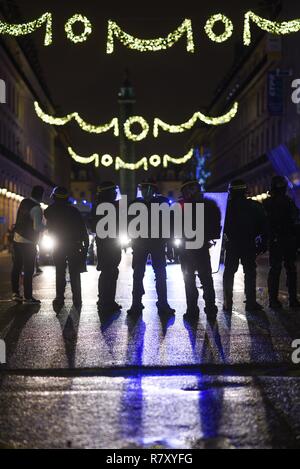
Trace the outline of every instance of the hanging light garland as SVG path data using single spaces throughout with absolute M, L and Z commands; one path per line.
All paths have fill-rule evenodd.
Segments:
M 114 136 L 117 137 L 119 136 L 119 130 L 118 119 L 114 118 L 108 123 L 103 125 L 97 126 L 89 124 L 83 120 L 77 112 L 71 113 L 64 117 L 54 117 L 47 114 L 42 110 L 38 102 L 34 102 L 34 106 L 37 116 L 44 122 L 51 125 L 59 126 L 63 126 L 72 121 L 74 119 L 82 130 L 89 133 L 100 134 L 107 132 L 112 129 L 114 129 Z
M 80 164 L 89 164 L 94 163 L 96 168 L 100 167 L 99 166 L 99 155 L 95 153 L 89 157 L 82 157 L 74 152 L 74 150 L 70 147 L 68 147 L 68 150 L 69 154 L 74 161 Z
M 210 39 L 214 42 L 218 43 L 222 43 L 226 41 L 232 36 L 234 28 L 232 21 L 229 18 L 222 14 L 217 14 L 208 19 L 208 20 L 204 28 L 206 33 Z M 215 25 L 215 24 L 220 21 L 224 23 L 225 29 L 224 33 L 220 35 L 216 35 L 213 29 Z
M 106 154 L 102 156 L 101 161 L 101 165 L 105 167 L 111 167 L 109 166 L 113 165 L 114 161 L 111 155 L 107 154 Z
M 32 33 L 38 29 L 46 23 L 46 30 L 44 42 L 44 46 L 48 46 L 52 44 L 52 13 L 47 12 L 39 18 L 31 22 L 26 23 L 22 24 L 10 24 L 0 21 L 0 34 L 7 34 L 13 36 L 18 36 L 27 35 Z
M 142 52 L 154 52 L 169 49 L 175 44 L 185 35 L 187 40 L 186 49 L 188 53 L 194 53 L 195 49 L 192 23 L 191 19 L 185 19 L 178 28 L 167 36 L 153 39 L 139 39 L 123 31 L 116 22 L 109 20 L 108 23 L 107 44 L 106 51 L 108 55 L 114 53 L 114 46 L 115 38 L 128 48 Z M 251 21 L 264 31 L 276 35 L 285 35 L 295 33 L 300 31 L 300 19 L 282 22 L 281 23 L 262 18 L 249 10 L 244 17 L 244 45 L 249 46 L 252 40 L 251 29 Z M 46 24 L 46 29 L 44 41 L 44 45 L 48 46 L 52 44 L 52 13 L 46 12 L 39 18 L 28 23 L 12 24 L 4 22 L 0 20 L 0 34 L 5 34 L 13 36 L 19 36 L 31 34 Z M 227 40 L 232 36 L 234 27 L 232 21 L 221 12 L 209 18 L 206 23 L 204 28 L 206 33 L 211 40 L 217 43 L 221 43 Z M 75 14 L 65 23 L 65 31 L 68 39 L 76 44 L 85 42 L 92 33 L 92 25 L 89 19 L 83 15 L 79 14 Z M 218 35 L 213 31 L 215 24 L 220 21 L 224 23 L 225 29 L 224 33 Z M 73 27 L 76 22 L 81 22 L 84 27 L 84 31 L 80 34 L 74 34 Z
M 187 163 L 193 156 L 194 151 L 192 148 L 184 157 L 180 158 L 175 158 L 168 155 L 164 155 L 163 162 L 164 169 L 165 168 L 167 168 L 169 164 L 170 163 L 178 165 L 182 165 Z
M 134 171 L 141 169 L 145 171 L 149 170 L 148 169 L 148 161 L 146 157 L 141 158 L 138 162 L 134 163 L 128 163 L 123 161 L 120 157 L 116 157 L 115 164 L 115 168 L 117 171 L 123 169 Z
M 74 43 L 81 43 L 86 41 L 92 32 L 92 25 L 88 18 L 80 14 L 76 14 L 70 18 L 67 22 L 65 26 L 65 31 L 69 40 Z M 73 31 L 73 25 L 78 22 L 79 22 L 83 23 L 84 29 L 83 33 L 79 35 L 75 35 Z
M 300 31 L 300 19 L 279 23 L 275 22 L 262 18 L 251 11 L 249 11 L 245 14 L 244 31 L 244 45 L 249 46 L 252 40 L 251 27 L 251 20 L 260 28 L 265 31 L 271 34 L 278 35 L 285 35 L 298 32 Z
M 155 168 L 160 166 L 161 164 L 161 157 L 158 155 L 153 155 L 149 158 L 149 162 L 151 166 L 155 167 Z
M 158 155 L 153 155 L 148 159 L 147 157 L 143 157 L 135 163 L 130 163 L 123 161 L 118 155 L 115 159 L 110 155 L 106 154 L 101 157 L 96 153 L 88 157 L 84 157 L 79 155 L 70 147 L 68 149 L 69 154 L 74 161 L 80 164 L 89 164 L 94 163 L 96 168 L 97 168 L 101 165 L 107 168 L 111 166 L 115 163 L 115 170 L 125 169 L 129 170 L 134 171 L 141 169 L 148 170 L 149 166 L 157 167 L 161 165 L 162 161 L 164 168 L 167 168 L 170 163 L 179 165 L 187 163 L 193 156 L 193 149 L 190 150 L 184 157 L 180 158 L 173 157 L 168 155 L 161 157 Z
M 108 25 L 107 48 L 107 54 L 112 54 L 114 51 L 114 38 L 117 38 L 122 44 L 130 49 L 136 50 L 140 52 L 152 52 L 164 50 L 172 47 L 185 33 L 187 36 L 187 52 L 194 53 L 194 44 L 192 24 L 191 19 L 185 19 L 183 22 L 175 31 L 164 38 L 150 39 L 139 39 L 132 36 L 122 30 L 115 21 L 109 20 Z
M 165 132 L 174 133 L 182 133 L 186 131 L 191 129 L 195 125 L 198 120 L 208 125 L 217 126 L 225 124 L 230 122 L 236 115 L 238 111 L 239 104 L 236 102 L 228 113 L 222 116 L 218 117 L 209 117 L 205 115 L 200 112 L 195 113 L 191 119 L 185 123 L 178 125 L 171 125 L 164 122 L 158 118 L 155 118 L 154 123 L 153 135 L 156 139 L 159 135 L 159 128 L 162 128 Z
M 228 123 L 237 115 L 239 104 L 236 102 L 228 113 L 219 117 L 209 117 L 200 112 L 196 112 L 190 120 L 180 125 L 171 125 L 164 122 L 160 118 L 155 118 L 154 121 L 153 134 L 156 139 L 159 135 L 159 128 L 162 128 L 166 132 L 175 134 L 184 132 L 191 129 L 195 125 L 198 120 L 208 125 L 215 126 L 223 125 Z M 44 122 L 50 125 L 63 126 L 72 121 L 74 119 L 82 130 L 89 133 L 100 134 L 107 132 L 112 129 L 114 129 L 114 136 L 119 137 L 119 123 L 118 118 L 114 118 L 108 123 L 101 126 L 95 126 L 84 121 L 77 112 L 72 113 L 63 117 L 54 117 L 47 114 L 43 111 L 36 101 L 34 105 L 37 116 Z M 130 140 L 138 142 L 146 138 L 149 132 L 149 125 L 143 117 L 139 116 L 133 116 L 128 118 L 124 125 L 124 132 L 126 137 Z M 132 133 L 131 126 L 135 123 L 141 124 L 142 132 L 139 134 Z
M 130 140 L 135 141 L 133 142 L 138 142 L 146 138 L 149 132 L 150 127 L 146 120 L 142 117 L 140 116 L 132 116 L 127 119 L 124 125 L 124 132 L 126 137 Z M 140 124 L 142 131 L 140 134 L 136 134 L 132 133 L 131 128 L 134 123 Z

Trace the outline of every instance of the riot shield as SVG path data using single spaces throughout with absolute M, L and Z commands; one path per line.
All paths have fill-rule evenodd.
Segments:
M 223 241 L 224 229 L 226 215 L 228 200 L 228 192 L 224 193 L 205 193 L 204 197 L 215 202 L 219 208 L 221 213 L 221 237 L 219 240 L 215 240 L 213 245 L 210 250 L 212 270 L 214 274 L 218 273 L 220 265 L 221 254 Z

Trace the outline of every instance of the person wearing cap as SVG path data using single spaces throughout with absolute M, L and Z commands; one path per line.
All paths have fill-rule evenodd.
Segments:
M 268 278 L 268 283 L 270 306 L 273 309 L 282 309 L 282 304 L 279 300 L 279 288 L 282 265 L 284 264 L 286 270 L 288 291 L 289 295 L 289 304 L 291 308 L 299 308 L 300 304 L 297 297 L 297 269 L 296 265 L 297 247 L 297 239 L 296 226 L 299 221 L 299 210 L 293 201 L 287 194 L 288 185 L 287 181 L 284 177 L 276 176 L 272 179 L 270 197 L 264 201 L 264 206 L 268 221 L 270 244 L 269 252 L 270 256 L 270 270 Z
M 203 288 L 203 296 L 205 303 L 205 313 L 209 320 L 215 320 L 217 316 L 218 311 L 212 274 L 210 253 L 211 241 L 220 239 L 221 231 L 221 214 L 219 209 L 214 201 L 206 199 L 197 180 L 188 180 L 181 186 L 183 215 L 185 204 L 191 204 L 194 206 L 197 204 L 204 204 L 204 246 L 200 249 L 188 249 L 183 245 L 180 254 L 180 260 L 185 286 L 187 309 L 185 316 L 186 320 L 198 320 L 200 311 L 198 304 L 199 294 L 196 282 L 196 272 L 199 277 Z
M 44 188 L 40 186 L 35 186 L 32 191 L 31 198 L 24 198 L 20 205 L 17 214 L 17 218 L 14 230 L 13 243 L 13 266 L 11 278 L 13 294 L 12 301 L 21 302 L 25 304 L 32 305 L 40 304 L 40 301 L 33 297 L 33 278 L 35 267 L 37 251 L 37 246 L 40 234 L 44 228 L 43 223 L 43 212 L 41 206 L 44 193 Z M 24 300 L 20 293 L 20 278 L 24 269 Z
M 68 265 L 69 270 L 73 301 L 74 307 L 78 310 L 82 308 L 81 278 L 80 274 L 86 270 L 85 260 L 89 245 L 89 239 L 85 223 L 78 209 L 73 206 L 69 203 L 69 195 L 67 189 L 60 187 L 56 187 L 53 191 L 51 197 L 55 202 L 45 210 L 45 217 L 47 221 L 47 227 L 48 231 L 54 238 L 53 260 L 56 268 L 56 297 L 52 304 L 54 309 L 57 313 L 63 308 L 65 300 L 66 276 L 66 270 Z
M 128 314 L 132 316 L 138 316 L 142 314 L 144 307 L 142 302 L 142 298 L 145 292 L 143 283 L 148 257 L 151 256 L 152 265 L 155 275 L 158 314 L 162 317 L 174 316 L 175 310 L 168 305 L 167 292 L 166 255 L 167 250 L 170 257 L 171 253 L 167 248 L 168 240 L 160 238 L 154 239 L 136 239 L 132 241 L 133 257 L 132 263 L 133 271 L 133 280 L 132 307 L 128 310 Z M 138 185 L 142 196 L 134 201 L 143 203 L 147 206 L 149 215 L 151 212 L 151 204 L 158 204 L 169 203 L 168 199 L 159 194 L 158 185 L 152 181 L 146 181 Z M 151 225 L 151 219 L 148 224 Z
M 98 288 L 98 311 L 104 316 L 111 315 L 121 310 L 122 306 L 117 303 L 115 299 L 116 295 L 117 283 L 119 275 L 119 267 L 122 255 L 122 250 L 120 240 L 111 238 L 101 239 L 96 237 L 97 256 L 98 260 L 97 270 L 101 272 L 99 277 Z M 109 203 L 114 205 L 118 215 L 119 203 L 117 200 L 117 185 L 113 182 L 107 181 L 100 184 L 98 188 L 96 204 L 93 211 L 94 213 L 93 217 L 95 223 L 94 230 L 96 233 L 96 226 L 101 217 L 96 215 L 96 210 L 99 205 L 105 203 Z
M 229 186 L 229 200 L 227 210 L 224 232 L 226 241 L 225 248 L 225 266 L 223 278 L 224 306 L 224 312 L 231 313 L 233 306 L 233 295 L 234 277 L 239 267 L 240 261 L 243 265 L 245 280 L 246 312 L 259 312 L 263 311 L 263 307 L 256 302 L 256 259 L 258 254 L 263 253 L 267 251 L 267 223 L 263 208 L 259 203 L 247 198 L 247 186 L 244 180 L 235 180 Z M 256 241 L 259 237 L 261 241 L 258 250 Z

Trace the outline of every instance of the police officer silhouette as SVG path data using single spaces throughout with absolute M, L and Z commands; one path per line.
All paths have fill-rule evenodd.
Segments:
M 119 311 L 122 307 L 115 300 L 118 276 L 119 276 L 119 265 L 121 261 L 121 246 L 119 238 L 114 239 L 110 238 L 102 239 L 96 237 L 97 256 L 98 260 L 97 270 L 101 272 L 99 277 L 98 288 L 98 302 L 97 304 L 99 312 L 104 315 L 110 315 Z M 117 200 L 117 187 L 115 183 L 110 181 L 107 181 L 100 184 L 98 191 L 96 205 L 94 212 L 95 220 L 95 225 L 100 219 L 100 217 L 96 215 L 96 209 L 99 204 L 105 203 L 109 203 L 114 205 L 116 209 L 117 219 L 118 221 L 118 215 L 119 203 Z
M 158 314 L 164 316 L 173 315 L 176 311 L 169 306 L 167 298 L 166 252 L 168 240 L 160 238 L 158 239 L 147 239 L 136 239 L 132 241 L 133 257 L 132 265 L 133 269 L 133 280 L 132 305 L 127 314 L 134 316 L 141 315 L 144 308 L 142 302 L 142 298 L 145 292 L 143 282 L 147 261 L 150 254 L 152 265 L 155 275 L 155 281 L 156 285 Z M 151 181 L 140 184 L 141 197 L 134 201 L 143 203 L 147 206 L 149 215 L 151 212 L 151 204 L 157 204 L 168 203 L 168 199 L 160 195 L 156 183 Z M 149 218 L 149 229 L 151 225 L 151 218 Z
M 296 229 L 299 218 L 299 210 L 291 198 L 287 195 L 288 183 L 284 177 L 276 176 L 272 179 L 270 196 L 264 203 L 264 207 L 267 215 L 269 231 L 270 243 L 269 249 L 270 253 L 270 270 L 268 278 L 268 283 L 270 306 L 273 309 L 279 309 L 283 306 L 279 300 L 279 291 L 280 277 L 283 263 L 285 268 L 287 277 L 287 284 L 289 296 L 289 304 L 291 308 L 300 308 L 300 304 L 297 297 L 297 269 L 296 265 L 297 245 L 297 234 Z
M 238 269 L 241 261 L 244 271 L 245 281 L 246 311 L 253 312 L 259 312 L 264 309 L 256 300 L 256 261 L 257 255 L 267 251 L 267 231 L 266 218 L 262 206 L 258 203 L 247 198 L 247 186 L 244 180 L 235 180 L 229 186 L 229 199 L 224 231 L 226 243 L 225 246 L 225 266 L 223 278 L 224 305 L 223 310 L 231 314 L 233 306 L 233 295 L 234 277 Z M 259 248 L 256 241 L 260 237 Z
M 186 181 L 182 186 L 181 190 L 183 198 L 181 203 L 183 207 L 183 216 L 185 211 L 185 204 L 195 205 L 199 203 L 204 204 L 204 246 L 200 249 L 186 249 L 183 244 L 180 254 L 180 261 L 184 279 L 187 305 L 187 310 L 185 316 L 186 320 L 194 320 L 198 318 L 200 311 L 198 305 L 199 294 L 196 282 L 196 274 L 198 275 L 203 288 L 203 296 L 205 303 L 205 313 L 209 319 L 215 320 L 218 310 L 216 303 L 216 298 L 212 273 L 210 253 L 211 241 L 219 239 L 221 232 L 221 213 L 214 201 L 205 199 L 198 181 L 194 180 L 190 181 Z
M 53 254 L 53 259 L 56 270 L 56 297 L 53 303 L 54 310 L 58 312 L 64 306 L 66 282 L 66 270 L 68 265 L 69 270 L 73 301 L 74 307 L 79 311 L 82 306 L 81 279 L 80 274 L 86 271 L 86 257 L 89 245 L 89 239 L 85 223 L 78 209 L 73 206 L 69 203 L 69 195 L 67 189 L 60 187 L 56 187 L 53 191 L 51 197 L 55 202 L 45 210 L 45 217 L 47 221 L 47 228 L 49 232 L 54 238 L 55 243 Z

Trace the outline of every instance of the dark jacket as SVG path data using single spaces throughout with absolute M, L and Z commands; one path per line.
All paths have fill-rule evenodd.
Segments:
M 132 244 L 133 250 L 136 248 L 151 249 L 156 248 L 160 248 L 167 245 L 171 239 L 166 239 L 162 237 L 163 232 L 162 227 L 162 219 L 160 219 L 158 228 L 159 232 L 159 237 L 151 239 L 151 229 L 153 222 L 151 218 L 151 208 L 154 204 L 159 206 L 165 204 L 169 205 L 169 200 L 165 197 L 161 195 L 155 195 L 150 201 L 146 201 L 142 198 L 138 198 L 131 203 L 133 204 L 138 203 L 142 204 L 146 206 L 148 210 L 148 239 L 144 239 L 140 238 L 132 240 Z M 131 217 L 129 215 L 128 220 L 129 224 L 131 220 L 135 218 L 135 216 Z M 171 230 L 170 237 L 172 237 L 173 230 L 171 225 Z
M 229 200 L 224 231 L 227 238 L 230 242 L 240 245 L 251 243 L 259 236 L 263 237 L 265 241 L 267 237 L 267 220 L 262 206 L 257 202 L 250 199 L 242 198 L 236 198 Z
M 214 200 L 204 198 L 200 203 L 204 204 L 204 247 L 209 247 L 211 241 L 220 240 L 222 228 L 221 223 L 221 212 L 218 206 Z M 193 214 L 192 227 L 194 232 L 198 228 L 196 225 L 196 210 L 197 202 L 181 202 L 183 210 L 183 222 L 184 224 L 185 208 L 185 204 L 192 204 Z
M 15 232 L 24 238 L 28 240 L 33 242 L 37 242 L 39 233 L 35 232 L 32 219 L 30 215 L 31 211 L 34 207 L 39 206 L 39 203 L 29 198 L 25 198 L 21 203 L 18 210 L 16 223 L 15 228 Z
M 101 256 L 109 257 L 115 252 L 113 251 L 121 252 L 121 246 L 119 236 L 120 236 L 119 229 L 119 201 L 111 202 L 99 201 L 93 206 L 92 215 L 92 230 L 96 235 L 96 243 L 98 251 L 98 257 L 101 250 Z M 116 232 L 117 238 L 110 238 L 102 239 L 98 237 L 97 232 L 97 225 L 102 219 L 106 217 L 106 215 L 100 215 L 102 216 L 96 214 L 98 206 L 106 203 L 110 203 L 115 206 L 116 212 Z
M 264 208 L 267 216 L 268 224 L 269 235 L 271 241 L 277 238 L 281 239 L 296 236 L 296 228 L 299 221 L 299 210 L 291 198 L 285 195 L 276 195 L 272 196 L 264 202 Z
M 54 202 L 45 212 L 44 214 L 47 221 L 47 230 L 54 235 L 57 240 L 57 246 L 59 247 L 66 248 L 71 247 L 77 244 L 84 244 L 88 249 L 89 239 L 85 223 L 78 209 L 70 205 L 63 202 Z

